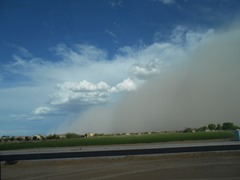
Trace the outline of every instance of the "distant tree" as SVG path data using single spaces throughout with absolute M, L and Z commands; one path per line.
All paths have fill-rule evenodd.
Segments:
M 46 139 L 53 139 L 53 135 L 51 134 L 50 134 L 46 136 Z
M 14 141 L 15 139 L 14 135 L 13 137 L 12 135 L 10 138 L 10 141 Z
M 40 135 L 42 140 L 45 140 L 46 138 L 46 136 L 44 135 Z M 57 136 L 60 138 L 60 136 L 58 134 Z
M 60 136 L 57 134 L 53 134 L 53 138 L 56 139 L 60 139 Z
M 198 128 L 197 131 L 206 131 L 207 129 L 207 127 L 205 126 Z
M 3 135 L 1 138 L 1 142 L 2 141 L 6 142 L 10 140 L 10 136 Z
M 22 141 L 26 139 L 24 137 L 20 137 L 20 136 L 15 139 L 18 141 Z
M 101 136 L 105 136 L 105 134 L 103 133 L 96 133 L 95 136 L 97 137 Z M 115 135 L 119 135 L 121 134 L 117 134 Z
M 70 139 L 71 138 L 79 138 L 80 136 L 78 134 L 74 133 L 67 133 L 66 136 L 66 138 Z
M 222 129 L 225 130 L 233 130 L 234 128 L 234 124 L 230 122 L 224 122 L 222 126 Z
M 33 138 L 34 141 L 39 140 L 40 140 L 40 136 L 38 135 L 34 135 Z
M 192 132 L 194 131 L 190 128 L 185 128 L 183 131 L 183 133 L 187 133 Z
M 48 139 L 60 139 L 60 136 L 56 134 L 50 134 L 45 138 Z
M 29 141 L 33 139 L 32 138 L 31 136 L 25 136 L 25 141 Z
M 235 125 L 233 126 L 233 130 L 240 129 L 240 127 Z
M 222 128 L 221 124 L 217 124 L 216 130 L 222 130 Z
M 214 124 L 209 124 L 208 127 L 209 130 L 216 130 L 217 126 Z

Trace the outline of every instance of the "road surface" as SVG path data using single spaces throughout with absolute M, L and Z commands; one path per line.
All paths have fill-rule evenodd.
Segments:
M 213 142 L 209 141 L 200 142 L 166 143 L 127 145 L 81 147 L 51 148 L 11 151 L 1 151 L 1 158 L 17 156 L 24 158 L 34 156 L 33 160 L 28 160 L 18 161 L 16 164 L 8 165 L 2 161 L 1 166 L 1 178 L 8 180 L 12 179 L 17 180 L 21 179 L 28 180 L 53 179 L 66 180 L 64 179 L 89 180 L 129 180 L 162 179 L 203 179 L 210 180 L 218 179 L 231 180 L 240 179 L 240 142 L 228 141 L 217 141 Z M 72 154 L 77 153 L 92 155 L 90 153 L 97 154 L 100 152 L 108 154 L 100 157 L 91 156 L 74 158 L 59 159 L 62 157 L 53 157 L 56 154 Z M 154 153 L 146 155 L 142 154 L 143 150 L 148 152 L 155 151 L 164 151 L 163 154 Z M 122 152 L 122 154 L 114 157 L 107 155 L 113 152 Z M 124 152 L 142 152 L 138 155 L 128 154 Z M 189 153 L 189 149 L 198 149 L 197 152 Z M 185 153 L 177 153 L 176 149 L 180 150 Z M 44 155 L 49 156 L 44 158 Z M 170 155 L 168 153 L 170 149 Z M 222 150 L 218 148 L 223 148 Z M 231 150 L 226 150 L 230 148 Z

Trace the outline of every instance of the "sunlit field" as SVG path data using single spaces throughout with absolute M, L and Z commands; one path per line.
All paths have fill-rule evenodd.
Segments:
M 113 136 L 106 136 L 86 138 L 63 139 L 55 140 L 50 140 L 36 141 L 26 142 L 8 143 L 4 143 L 0 144 L 0 150 L 7 150 L 22 149 L 33 148 L 56 147 L 79 146 L 103 145 L 126 144 L 147 143 L 168 142 L 179 141 L 196 140 L 200 140 L 223 139 L 233 139 L 234 135 L 233 131 L 217 131 L 213 132 L 206 132 L 184 133 L 164 133 L 145 135 L 135 135 Z

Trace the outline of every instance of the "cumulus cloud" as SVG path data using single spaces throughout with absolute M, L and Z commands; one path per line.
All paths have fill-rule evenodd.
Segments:
M 106 83 L 101 81 L 101 82 L 95 84 L 87 81 L 85 80 L 82 81 L 78 83 L 72 83 L 68 82 L 63 84 L 64 85 L 57 85 L 61 88 L 68 89 L 76 92 L 80 92 L 97 91 L 104 91 L 108 90 L 110 86 Z
M 115 89 L 118 91 L 133 91 L 137 89 L 137 87 L 133 80 L 129 78 L 126 79 L 116 85 L 114 88 Z
M 203 126 L 207 123 L 221 123 L 227 121 L 231 121 L 235 123 L 239 123 L 240 111 L 239 113 L 240 99 L 239 99 L 240 85 L 239 81 L 240 75 L 239 67 L 240 67 L 239 61 L 240 31 L 239 29 L 231 29 L 226 32 L 222 32 L 212 36 L 192 52 L 188 52 L 186 56 L 182 56 L 181 63 L 175 61 L 176 64 L 172 65 L 168 70 L 149 81 L 139 88 L 135 93 L 129 94 L 118 103 L 110 107 L 95 107 L 80 115 L 64 128 L 77 132 L 132 132 L 147 131 L 170 130 L 177 130 L 182 129 L 188 126 L 193 127 Z M 179 58 L 177 55 L 175 58 Z
M 57 85 L 56 90 L 51 96 L 50 104 L 53 105 L 65 105 L 73 103 L 78 103 L 79 105 L 94 104 L 99 104 L 103 103 L 107 101 L 107 96 L 108 98 L 110 94 L 109 91 L 110 87 L 107 83 L 103 82 L 100 82 L 95 84 L 84 80 L 79 83 L 70 82 L 66 82 L 62 84 Z
M 138 78 L 139 79 L 148 79 L 148 78 L 153 76 L 159 74 L 161 68 L 160 67 L 160 66 L 162 62 L 157 59 L 153 60 L 151 60 L 145 64 L 139 63 L 132 65 L 133 66 L 129 68 L 129 73 L 134 76 Z
M 41 106 L 37 108 L 33 111 L 33 115 L 41 115 L 41 116 L 54 114 L 60 113 L 60 114 L 67 110 L 69 112 L 79 112 L 81 108 L 89 107 L 95 105 L 99 105 L 114 101 L 114 100 L 111 96 L 115 94 L 129 91 L 133 91 L 137 89 L 137 86 L 134 81 L 129 78 L 127 78 L 113 86 L 109 85 L 105 82 L 92 83 L 85 80 L 78 83 L 74 82 L 65 82 L 56 86 L 56 91 L 49 96 L 51 97 L 47 105 L 48 106 Z

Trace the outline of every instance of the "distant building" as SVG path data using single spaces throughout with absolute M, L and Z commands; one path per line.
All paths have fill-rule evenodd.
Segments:
M 24 141 L 25 140 L 25 136 L 17 136 L 16 139 L 18 141 Z
M 43 139 L 41 135 L 34 135 L 33 138 L 33 140 L 42 140 Z
M 93 133 L 87 133 L 86 132 L 85 137 L 94 137 L 95 134 Z

